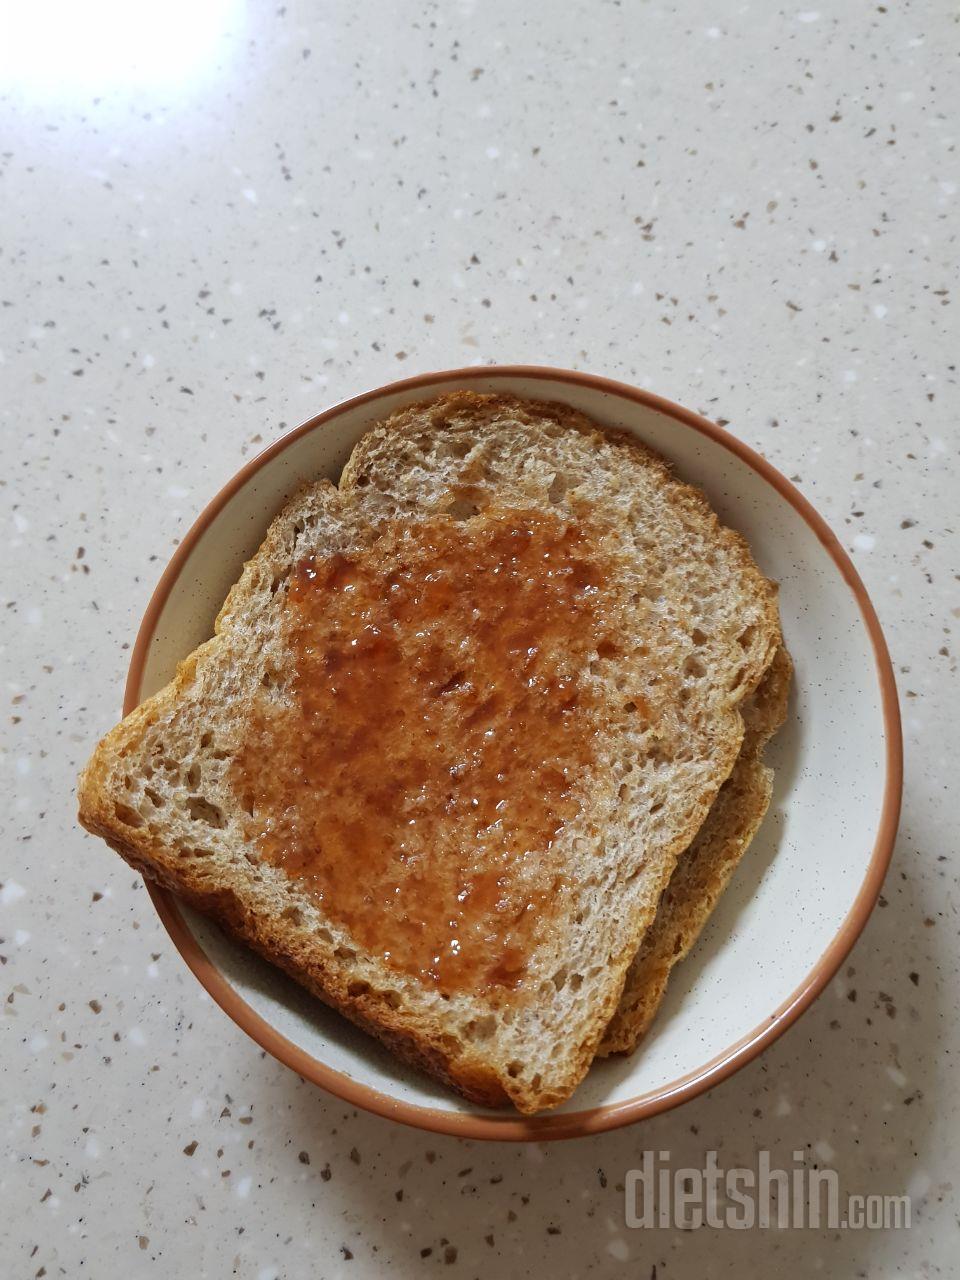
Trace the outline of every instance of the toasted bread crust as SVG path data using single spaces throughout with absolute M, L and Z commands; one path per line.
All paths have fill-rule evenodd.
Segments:
M 380 993 L 351 994 L 346 976 L 313 949 L 291 946 L 290 933 L 271 917 L 253 914 L 232 886 L 213 887 L 171 852 L 169 845 L 136 828 L 122 826 L 104 797 L 108 795 L 108 756 L 99 749 L 81 775 L 78 788 L 79 820 L 84 829 L 102 839 L 134 869 L 151 881 L 176 894 L 186 904 L 216 921 L 225 931 L 248 946 L 385 1045 L 405 1061 L 442 1081 L 471 1101 L 488 1107 L 502 1107 L 510 1102 L 497 1077 L 482 1061 L 455 1060 L 429 1027 L 413 1028 Z M 118 730 L 142 712 L 155 709 L 149 701 L 132 713 Z M 169 686 L 170 698 L 175 697 L 174 686 Z
M 573 431 L 593 441 L 603 440 L 619 447 L 643 462 L 686 515 L 691 524 L 702 524 L 733 559 L 736 569 L 749 579 L 758 599 L 763 601 L 763 617 L 759 628 L 767 644 L 760 660 L 756 663 L 747 682 L 738 688 L 739 702 L 753 692 L 771 663 L 782 639 L 778 603 L 778 587 L 760 572 L 745 536 L 720 522 L 703 491 L 678 479 L 669 463 L 626 431 L 602 427 L 566 404 L 461 389 L 439 398 L 410 405 L 366 433 L 356 445 L 343 470 L 339 486 L 341 492 L 356 489 L 376 450 L 416 425 L 420 431 L 443 432 L 454 419 L 467 418 L 482 422 L 497 413 L 515 415 L 518 420 L 529 422 L 545 419 L 565 430 Z

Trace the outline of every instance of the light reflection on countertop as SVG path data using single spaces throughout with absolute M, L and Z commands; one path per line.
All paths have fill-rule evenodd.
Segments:
M 116 93 L 187 92 L 221 72 L 244 28 L 247 14 L 243 0 L 85 0 L 32 0 L 28 3 L 5 3 L 0 10 L 0 91 L 25 103 L 69 104 L 93 96 L 98 98 Z

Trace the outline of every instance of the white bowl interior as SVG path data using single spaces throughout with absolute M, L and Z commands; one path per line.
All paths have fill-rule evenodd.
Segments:
M 877 833 L 885 782 L 884 725 L 875 657 L 856 599 L 816 534 L 784 497 L 745 462 L 713 440 L 664 414 L 611 392 L 566 382 L 494 373 L 469 382 L 470 388 L 559 400 L 583 410 L 599 422 L 627 430 L 672 461 L 681 477 L 704 489 L 723 521 L 745 534 L 765 574 L 780 582 L 784 634 L 797 667 L 789 720 L 767 754 L 777 774 L 773 802 L 764 824 L 691 956 L 676 969 L 654 1028 L 635 1056 L 596 1064 L 565 1109 L 577 1111 L 658 1091 L 712 1061 L 770 1019 L 806 979 L 839 930 L 862 883 Z M 142 694 L 148 696 L 172 678 L 177 661 L 211 634 L 214 617 L 246 558 L 254 553 L 273 514 L 299 483 L 325 475 L 336 481 L 354 443 L 369 426 L 403 404 L 453 389 L 449 380 L 383 396 L 350 408 L 299 438 L 263 466 L 234 494 L 201 535 L 161 611 L 144 671 Z M 399 1063 L 372 1041 L 196 913 L 182 913 L 200 945 L 240 996 L 281 1034 L 321 1062 L 392 1098 L 453 1113 L 483 1111 Z

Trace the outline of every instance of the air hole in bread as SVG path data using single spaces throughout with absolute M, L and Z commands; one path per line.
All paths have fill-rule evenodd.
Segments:
M 466 1023 L 462 1029 L 467 1038 L 476 1041 L 488 1040 L 496 1031 L 496 1019 L 489 1015 L 482 1018 L 473 1019 Z
M 618 792 L 618 796 L 619 800 L 623 801 L 628 797 L 630 790 L 629 785 L 625 782 L 620 785 Z
M 657 801 L 650 805 L 648 811 L 651 816 L 659 812 L 664 806 L 662 801 Z
M 542 1081 L 542 1077 L 540 1073 L 536 1073 L 530 1082 L 530 1088 L 535 1091 L 540 1088 Z
M 343 960 L 355 960 L 357 957 L 357 952 L 350 948 L 343 946 L 338 946 L 335 951 L 336 958 Z
M 204 749 L 209 747 L 213 741 L 213 736 L 211 732 L 207 731 L 201 735 L 199 742 L 200 747 Z
M 473 446 L 473 441 L 469 439 L 449 439 L 445 440 L 440 452 L 449 457 L 461 459 L 465 458 L 469 453 Z
M 363 980 L 356 980 L 349 983 L 347 989 L 348 996 L 357 997 L 367 994 L 371 989 L 370 984 Z
M 460 497 L 453 497 L 446 505 L 444 509 L 446 514 L 459 521 L 466 520 L 474 516 L 479 512 L 480 508 L 476 501 Z
M 317 937 L 322 941 L 330 945 L 334 941 L 332 933 L 326 928 L 321 928 L 317 930 Z
M 570 989 L 573 991 L 579 991 L 583 983 L 583 977 L 580 973 L 576 973 L 571 974 L 568 981 Z
M 202 822 L 212 827 L 219 829 L 225 825 L 224 815 L 219 807 L 200 796 L 190 796 L 187 800 L 187 812 L 192 820 Z
M 199 765 L 193 763 L 187 771 L 185 780 L 188 787 L 194 790 L 200 785 L 201 779 L 201 771 Z
M 206 847 L 200 846 L 195 846 L 191 847 L 185 847 L 180 850 L 180 856 L 186 858 L 203 858 L 212 856 L 212 850 Z
M 292 905 L 283 909 L 280 914 L 282 919 L 296 926 L 303 924 L 303 913 L 298 906 Z
M 597 650 L 598 656 L 604 659 L 615 658 L 620 656 L 622 652 L 620 646 L 608 639 L 600 640 Z
M 130 791 L 133 789 L 133 780 L 130 775 L 126 775 L 123 781 L 123 785 L 125 790 Z
M 451 675 L 445 682 L 437 686 L 433 690 L 434 696 L 441 696 L 452 692 L 461 686 L 464 682 L 465 672 L 461 670 Z
M 694 644 L 699 647 L 707 643 L 707 635 L 700 628 L 694 628 L 691 634 L 691 638 Z
M 403 1002 L 401 996 L 396 991 L 388 990 L 380 994 L 383 1000 L 390 1008 L 395 1009 L 400 1008 Z
M 150 802 L 155 808 L 159 808 L 163 803 L 159 794 L 152 787 L 144 787 L 144 794 Z
M 553 974 L 552 981 L 557 991 L 561 991 L 566 984 L 568 973 L 566 967 L 561 967 L 558 971 Z
M 287 575 L 285 574 L 275 575 L 271 582 L 270 589 L 270 594 L 274 594 L 287 582 Z
M 755 626 L 751 624 L 739 635 L 738 640 L 741 647 L 745 649 L 751 645 L 754 639 L 756 632 Z
M 523 1064 L 520 1061 L 514 1060 L 507 1064 L 507 1072 L 511 1079 L 516 1079 L 521 1073 Z
M 567 491 L 569 484 L 567 477 L 561 472 L 557 472 L 554 476 L 547 493 L 548 500 L 555 505 L 560 503 Z
M 118 820 L 122 823 L 127 826 L 136 828 L 144 825 L 144 820 L 142 816 L 129 806 L 119 803 L 114 803 L 114 812 Z
M 685 660 L 683 666 L 683 670 L 684 674 L 695 679 L 701 679 L 706 673 L 706 669 L 700 659 L 693 655 L 689 655 Z

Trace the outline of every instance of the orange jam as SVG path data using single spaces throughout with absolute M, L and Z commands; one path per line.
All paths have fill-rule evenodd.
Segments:
M 293 670 L 282 701 L 262 700 L 234 766 L 234 783 L 262 857 L 306 884 L 329 917 L 345 926 L 360 947 L 445 992 L 519 987 L 538 931 L 556 910 L 564 879 L 553 848 L 560 831 L 579 814 L 582 785 L 594 759 L 597 708 L 583 675 L 605 635 L 603 553 L 595 530 L 555 514 L 493 509 L 463 524 L 441 515 L 416 524 L 388 525 L 374 544 L 353 554 L 306 558 L 297 565 L 288 585 L 283 626 Z

